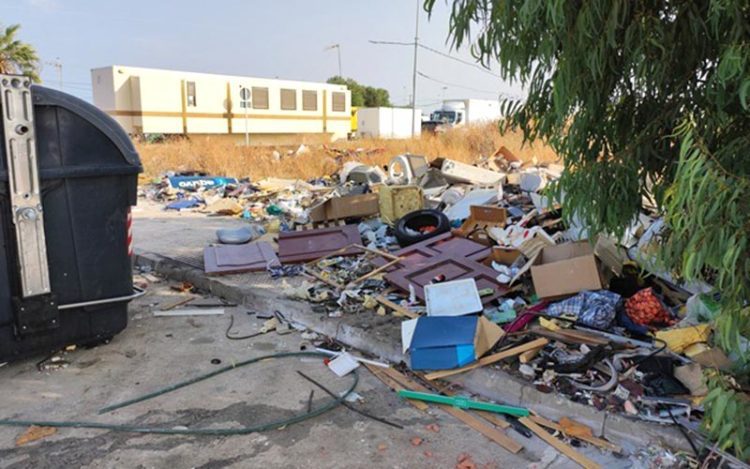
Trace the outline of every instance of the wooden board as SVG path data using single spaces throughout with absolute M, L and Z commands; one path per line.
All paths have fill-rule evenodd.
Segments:
M 428 260 L 443 254 L 451 254 L 457 257 L 462 257 L 479 262 L 490 256 L 490 248 L 486 246 L 467 239 L 455 236 L 450 233 L 445 233 L 435 237 L 407 247 L 392 253 L 395 256 L 403 258 L 397 267 L 412 267 L 416 265 L 424 264 Z M 376 266 L 385 266 L 386 260 L 382 258 L 377 258 L 372 261 Z M 394 268 L 389 268 L 388 271 L 397 270 Z
M 362 251 L 353 245 L 361 244 L 361 238 L 357 225 L 344 225 L 344 226 L 295 232 L 283 232 L 279 234 L 278 242 L 279 250 L 279 259 L 283 264 L 305 262 L 324 257 L 349 246 L 350 247 L 338 255 L 346 256 L 360 254 Z
M 430 284 L 438 276 L 444 276 L 446 281 L 473 278 L 479 290 L 489 288 L 494 292 L 481 298 L 483 304 L 487 304 L 498 298 L 507 292 L 507 288 L 496 281 L 498 273 L 492 269 L 472 260 L 456 256 L 452 254 L 444 254 L 428 260 L 425 264 L 404 268 L 388 273 L 384 277 L 387 281 L 405 291 L 409 291 L 409 285 L 413 285 L 417 297 L 424 302 L 424 286 Z
M 519 452 L 525 447 L 501 431 L 466 411 L 447 405 L 437 404 L 433 404 L 442 410 L 468 425 L 475 430 L 481 433 L 486 437 L 514 454 Z M 392 368 L 380 368 L 379 371 L 386 375 L 405 389 L 422 392 L 431 392 L 427 388 L 405 376 Z
M 539 326 L 534 326 L 529 329 L 530 333 L 571 344 L 602 345 L 607 345 L 610 341 L 604 337 L 591 334 L 585 332 L 566 329 L 561 329 L 556 331 L 552 331 Z
M 515 356 L 532 349 L 545 346 L 549 341 L 544 338 L 539 338 L 523 344 L 482 358 L 475 363 L 464 367 L 450 370 L 444 370 L 426 374 L 425 378 L 429 380 L 441 379 L 450 376 L 468 371 L 483 366 L 489 365 L 497 362 L 501 360 Z
M 574 450 L 574 449 L 565 443 L 557 439 L 528 417 L 522 417 L 518 420 L 532 431 L 540 438 L 552 446 L 566 456 L 586 469 L 601 469 L 600 465 L 583 455 Z
M 622 447 L 600 438 L 584 436 L 577 436 L 576 439 L 592 444 L 600 448 L 617 453 L 622 453 L 623 451 Z M 557 423 L 536 415 L 533 415 L 528 418 L 539 425 L 552 429 L 556 431 L 564 432 L 563 428 Z
M 269 265 L 280 265 L 279 260 L 270 243 L 266 242 L 255 242 L 242 245 L 215 245 L 209 246 L 204 249 L 204 269 L 207 274 L 212 275 L 227 274 L 244 272 L 261 271 L 266 270 Z

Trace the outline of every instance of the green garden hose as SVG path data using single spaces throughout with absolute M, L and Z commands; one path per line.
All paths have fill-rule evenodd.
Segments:
M 347 396 L 353 392 L 359 382 L 359 376 L 354 369 L 352 384 L 342 396 L 334 399 L 321 407 L 292 417 L 250 427 L 198 429 L 151 427 L 144 427 L 125 424 L 112 424 L 82 421 L 56 421 L 5 419 L 0 419 L 0 426 L 14 426 L 27 427 L 31 425 L 61 428 L 86 428 L 135 433 L 173 435 L 201 435 L 224 436 L 243 435 L 277 429 L 315 417 L 335 408 L 341 404 Z M 328 357 L 328 355 L 318 352 L 283 352 L 249 359 L 166 387 L 151 393 L 126 401 L 106 407 L 98 413 L 102 413 L 121 408 L 159 396 L 235 369 L 265 360 L 299 356 L 318 357 Z

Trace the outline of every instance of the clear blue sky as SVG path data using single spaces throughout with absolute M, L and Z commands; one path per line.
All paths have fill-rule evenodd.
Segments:
M 395 104 L 408 104 L 411 94 L 413 47 L 370 44 L 370 40 L 413 42 L 416 4 L 413 0 L 129 0 L 122 2 L 107 0 L 0 0 L 0 20 L 4 25 L 21 23 L 20 38 L 36 47 L 43 62 L 62 61 L 64 90 L 90 101 L 90 69 L 113 64 L 253 76 L 320 81 L 338 73 L 336 50 L 324 51 L 325 46 L 341 43 L 343 74 L 369 85 L 386 88 Z M 500 78 L 420 48 L 417 70 L 445 84 L 418 77 L 417 104 L 428 110 L 442 98 L 496 98 L 499 92 L 520 94 L 520 87 L 502 82 Z M 467 49 L 452 52 L 447 44 L 449 9 L 444 0 L 438 0 L 437 8 L 430 20 L 423 10 L 420 14 L 420 43 L 469 61 L 474 61 Z M 47 86 L 57 87 L 56 69 L 45 63 L 41 75 Z

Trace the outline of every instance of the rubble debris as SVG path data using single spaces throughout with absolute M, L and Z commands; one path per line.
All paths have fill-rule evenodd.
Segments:
M 590 240 L 578 217 L 563 221 L 560 203 L 543 189 L 560 176 L 561 166 L 523 163 L 504 147 L 491 156 L 478 158 L 476 167 L 445 158 L 429 161 L 425 157 L 407 154 L 394 156 L 385 172 L 356 160 L 364 151 L 329 151 L 343 167 L 338 173 L 308 181 L 278 179 L 229 181 L 219 186 L 173 187 L 166 178 L 143 190 L 143 196 L 169 204 L 246 219 L 253 241 L 265 232 L 278 234 L 278 263 L 261 267 L 273 278 L 302 275 L 309 278 L 300 284 L 282 279 L 279 285 L 289 297 L 309 302 L 322 318 L 370 314 L 380 325 L 401 321 L 402 350 L 408 355 L 410 369 L 430 371 L 424 375 L 445 397 L 456 394 L 437 380 L 483 366 L 502 368 L 542 392 L 553 393 L 597 409 L 666 424 L 675 424 L 669 413 L 696 426 L 703 412 L 698 401 L 706 392 L 703 375 L 706 368 L 730 369 L 734 359 L 720 351 L 713 336 L 717 293 L 708 285 L 683 285 L 649 264 L 664 224 L 658 213 L 644 212 L 622 238 L 603 236 Z M 559 438 L 576 445 L 584 441 L 607 451 L 622 452 L 622 448 L 595 435 L 569 418 L 554 423 L 532 413 L 527 420 L 533 425 L 449 408 L 458 418 L 513 452 L 522 447 L 497 429 L 515 428 L 522 435 L 536 434 L 575 461 L 590 464 Z M 433 392 L 392 369 L 378 370 L 373 373 L 393 389 Z M 413 405 L 426 410 L 426 404 L 409 400 Z M 449 321 L 439 328 L 432 321 Z

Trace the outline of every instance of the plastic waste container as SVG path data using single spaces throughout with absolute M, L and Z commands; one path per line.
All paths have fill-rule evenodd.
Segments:
M 0 107 L 2 111 L 0 130 L 0 280 L 0 362 L 40 353 L 46 353 L 71 344 L 83 345 L 103 342 L 127 327 L 127 303 L 140 294 L 133 286 L 131 264 L 130 207 L 136 203 L 138 174 L 142 171 L 140 160 L 128 136 L 114 120 L 96 107 L 64 93 L 31 85 L 26 77 L 0 75 Z

